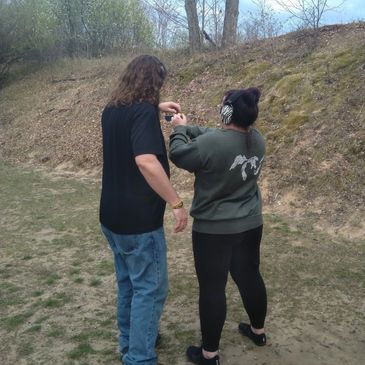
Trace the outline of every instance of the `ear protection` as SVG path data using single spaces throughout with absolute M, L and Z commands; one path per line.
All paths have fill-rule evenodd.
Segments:
M 224 101 L 220 111 L 221 120 L 223 124 L 227 125 L 231 123 L 233 113 L 234 109 L 233 104 L 237 99 L 245 93 L 244 89 L 243 91 L 238 91 L 232 94 L 225 100 Z

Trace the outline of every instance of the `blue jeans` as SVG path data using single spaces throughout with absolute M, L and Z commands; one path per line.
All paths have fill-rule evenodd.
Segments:
M 155 344 L 158 332 L 159 321 L 168 290 L 168 284 L 166 250 L 166 244 L 163 227 L 151 232 L 140 234 L 116 234 L 102 225 L 102 230 L 108 241 L 114 255 L 117 284 L 117 320 L 119 331 L 119 347 L 122 354 L 122 360 L 125 365 L 157 365 L 157 356 L 155 350 Z

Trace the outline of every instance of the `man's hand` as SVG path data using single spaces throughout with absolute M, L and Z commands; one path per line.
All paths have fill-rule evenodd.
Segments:
M 161 112 L 172 113 L 179 113 L 181 112 L 181 108 L 179 104 L 174 102 L 170 102 L 163 102 L 159 104 L 159 109 Z
M 177 233 L 182 231 L 186 228 L 188 219 L 188 216 L 186 211 L 184 208 L 180 208 L 178 209 L 173 209 L 173 213 L 175 218 L 175 223 L 174 232 Z
M 172 124 L 173 126 L 186 125 L 187 123 L 187 119 L 185 115 L 183 114 L 175 114 L 172 119 Z
M 171 184 L 167 175 L 160 162 L 154 154 L 143 154 L 135 157 L 135 161 L 141 173 L 151 188 L 164 200 L 171 205 L 174 202 L 181 201 L 179 197 Z M 183 208 L 173 209 L 173 212 L 175 220 L 174 232 L 177 233 L 183 231 L 187 224 L 187 211 Z

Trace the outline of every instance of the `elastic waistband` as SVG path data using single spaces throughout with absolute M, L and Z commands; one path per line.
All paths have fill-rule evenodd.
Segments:
M 221 220 L 217 221 L 209 220 L 201 220 L 194 218 L 193 226 L 192 229 L 197 232 L 205 233 L 220 234 L 228 234 L 239 233 L 247 231 L 258 227 L 263 224 L 263 219 L 262 214 L 253 216 L 231 220 Z

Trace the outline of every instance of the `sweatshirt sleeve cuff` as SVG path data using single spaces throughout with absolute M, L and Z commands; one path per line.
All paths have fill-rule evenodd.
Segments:
M 187 134 L 188 127 L 185 125 L 179 125 L 173 128 L 174 132 L 177 132 Z

